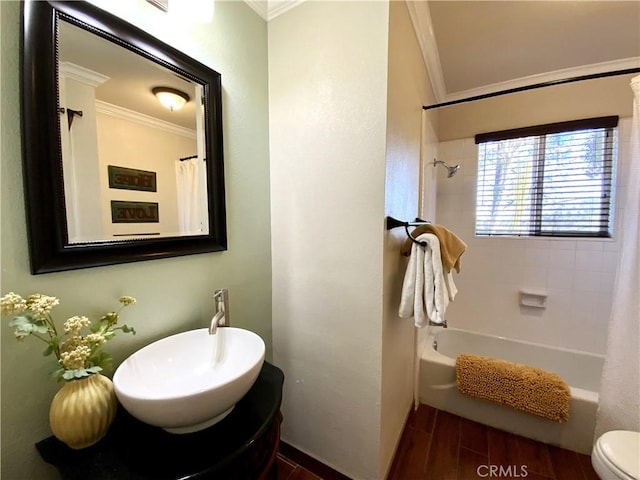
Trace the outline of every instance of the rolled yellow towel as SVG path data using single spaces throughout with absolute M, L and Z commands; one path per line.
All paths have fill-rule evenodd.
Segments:
M 467 245 L 459 237 L 442 225 L 432 224 L 426 224 L 418 227 L 410 233 L 415 238 L 424 233 L 431 233 L 437 236 L 440 243 L 442 264 L 446 272 L 450 272 L 452 268 L 455 268 L 456 272 L 460 274 L 460 258 L 466 249 Z M 401 248 L 401 254 L 405 256 L 410 256 L 412 245 L 412 239 L 407 239 Z
M 456 358 L 456 378 L 458 391 L 463 394 L 509 406 L 519 410 L 547 418 L 561 423 L 567 421 L 569 416 L 570 396 L 569 387 L 559 375 L 538 368 L 525 365 L 473 354 L 463 353 Z

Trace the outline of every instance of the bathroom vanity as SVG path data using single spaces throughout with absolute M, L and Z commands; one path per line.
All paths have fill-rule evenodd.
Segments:
M 220 422 L 204 430 L 188 434 L 173 434 L 139 421 L 120 408 L 107 436 L 94 446 L 80 450 L 71 449 L 54 437 L 49 437 L 37 443 L 36 448 L 45 461 L 56 466 L 64 479 L 119 480 L 184 479 L 251 480 L 276 478 L 276 455 L 279 446 L 281 417 L 280 410 L 284 378 L 283 371 L 265 361 L 258 377 L 250 390 L 236 405 L 233 411 Z

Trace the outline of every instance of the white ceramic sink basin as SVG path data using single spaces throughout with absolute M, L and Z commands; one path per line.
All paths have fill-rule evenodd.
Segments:
M 231 327 L 219 327 L 215 335 L 210 335 L 206 328 L 179 333 L 157 341 L 139 350 L 126 359 L 116 370 L 113 381 L 117 397 L 124 408 L 132 415 L 143 422 L 160 427 L 173 433 L 189 433 L 204 429 L 222 420 L 248 391 L 256 380 L 264 361 L 265 349 L 264 341 L 256 334 L 248 330 Z

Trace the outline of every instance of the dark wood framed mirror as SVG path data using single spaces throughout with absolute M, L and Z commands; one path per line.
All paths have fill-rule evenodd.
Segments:
M 227 250 L 222 130 L 221 75 L 215 71 L 132 25 L 86 2 L 25 0 L 22 5 L 21 84 L 22 141 L 26 207 L 31 273 L 35 274 Z M 154 93 L 159 89 L 177 90 L 187 104 L 181 109 L 163 107 Z

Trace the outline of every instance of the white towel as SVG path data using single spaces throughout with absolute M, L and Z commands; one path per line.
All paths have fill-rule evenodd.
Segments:
M 445 274 L 445 282 L 448 294 L 449 301 L 453 301 L 458 291 L 453 279 L 452 271 L 450 271 Z
M 434 234 L 426 233 L 415 238 L 420 242 L 426 242 L 426 246 L 413 244 L 403 283 L 399 313 L 400 318 L 409 318 L 413 316 L 416 327 L 424 327 L 430 322 L 438 324 L 444 323 L 444 314 L 450 300 L 457 290 L 451 278 L 452 290 L 448 290 L 442 265 L 439 240 Z

